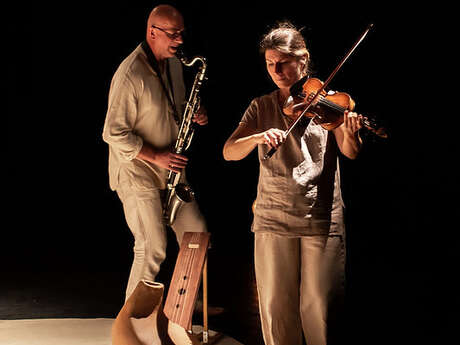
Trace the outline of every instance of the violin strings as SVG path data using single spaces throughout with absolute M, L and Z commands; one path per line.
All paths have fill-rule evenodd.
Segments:
M 321 97 L 319 102 L 329 107 L 342 113 L 347 109 L 339 105 L 328 100 L 322 96 Z
M 337 104 L 330 101 L 322 96 L 321 97 L 319 102 L 333 109 L 342 113 L 347 109 Z M 376 128 L 377 126 L 375 121 L 374 120 L 367 117 L 363 117 L 362 122 L 365 127 L 372 130 Z

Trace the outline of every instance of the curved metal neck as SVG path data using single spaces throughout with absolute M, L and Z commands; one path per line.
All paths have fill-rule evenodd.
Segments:
M 198 56 L 196 56 L 191 59 L 192 60 L 187 60 L 186 58 L 182 57 L 179 58 L 182 63 L 186 66 L 189 67 L 193 65 L 198 61 L 199 61 L 204 65 L 202 66 L 206 66 L 206 60 L 204 57 Z
M 190 59 L 187 59 L 184 54 L 182 50 L 178 50 L 176 54 L 176 55 L 179 59 L 185 66 L 189 67 L 193 65 L 198 61 L 200 61 L 204 68 L 206 65 L 206 58 L 203 57 L 198 55 Z

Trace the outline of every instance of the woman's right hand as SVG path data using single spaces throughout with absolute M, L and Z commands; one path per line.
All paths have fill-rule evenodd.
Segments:
M 254 137 L 257 144 L 265 144 L 269 146 L 271 148 L 277 148 L 285 141 L 286 137 L 285 131 L 275 128 L 271 128 L 261 133 L 255 134 Z
M 284 131 L 276 128 L 272 128 L 258 134 L 254 129 L 243 123 L 241 123 L 226 142 L 224 146 L 223 155 L 225 160 L 240 160 L 247 156 L 258 144 L 267 145 L 271 148 L 276 148 L 282 144 L 286 140 L 286 135 Z

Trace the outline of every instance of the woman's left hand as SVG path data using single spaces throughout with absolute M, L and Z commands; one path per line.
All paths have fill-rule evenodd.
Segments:
M 355 112 L 348 111 L 344 111 L 344 125 L 345 129 L 349 131 L 353 134 L 357 133 L 363 126 L 362 125 L 363 117 L 362 115 Z
M 355 159 L 360 151 L 362 143 L 362 140 L 359 133 L 359 129 L 363 128 L 362 122 L 364 118 L 363 116 L 354 112 L 349 111 L 345 111 L 344 116 L 344 122 L 338 127 L 333 130 L 336 138 L 337 143 L 341 152 L 347 157 L 351 159 Z

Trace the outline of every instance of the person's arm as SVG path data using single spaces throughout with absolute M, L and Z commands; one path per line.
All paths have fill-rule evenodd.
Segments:
M 124 79 L 123 82 L 119 81 L 120 77 L 114 76 L 109 94 L 109 103 L 102 135 L 104 141 L 116 150 L 122 158 L 129 161 L 135 159 L 143 145 L 143 139 L 133 131 L 134 125 L 136 121 L 137 107 L 137 100 L 135 87 L 129 78 Z
M 103 140 L 117 150 L 123 158 L 127 160 L 140 159 L 154 164 L 160 167 L 179 173 L 187 164 L 187 157 L 173 153 L 169 150 L 158 150 L 143 140 L 143 138 L 136 134 L 134 130 L 134 125 L 136 121 L 137 107 L 137 99 L 134 85 L 127 79 L 122 87 L 112 89 L 109 98 L 109 105 L 103 131 Z
M 174 172 L 179 173 L 187 164 L 188 159 L 186 156 L 178 154 L 168 151 L 164 151 L 157 150 L 152 147 L 144 142 L 143 145 L 136 158 L 144 160 L 152 163 L 163 168 L 168 169 Z M 192 121 L 202 126 L 206 125 L 208 121 L 207 113 L 204 107 L 201 106 L 198 110 L 193 116 Z
M 265 144 L 277 148 L 285 139 L 284 131 L 274 128 L 259 133 L 244 123 L 241 123 L 226 142 L 223 149 L 223 155 L 225 160 L 240 160 L 244 158 L 259 144 Z
M 344 122 L 340 126 L 333 130 L 338 146 L 343 155 L 351 159 L 356 159 L 361 149 L 362 144 L 362 140 L 359 134 L 359 129 L 362 128 L 362 115 L 358 115 L 357 113 L 351 112 L 346 111 L 344 115 Z

